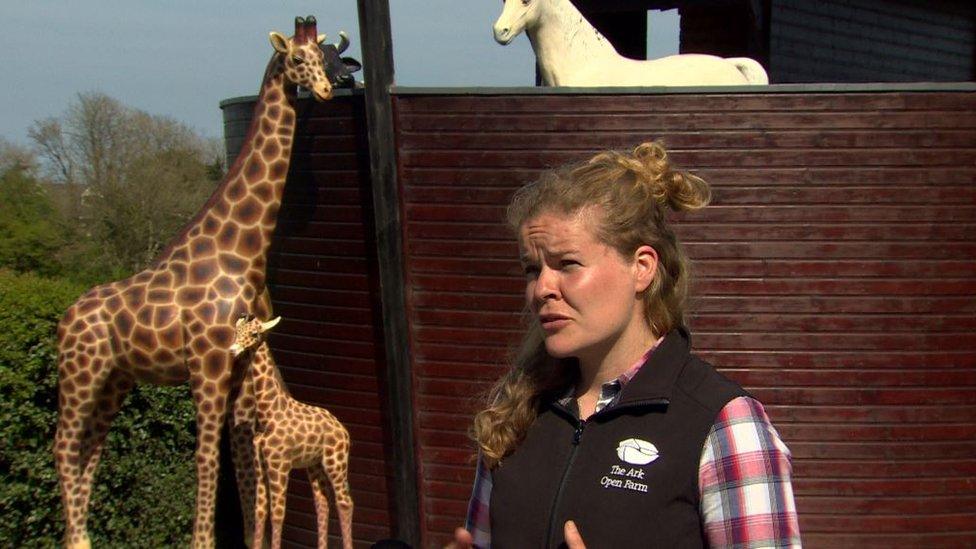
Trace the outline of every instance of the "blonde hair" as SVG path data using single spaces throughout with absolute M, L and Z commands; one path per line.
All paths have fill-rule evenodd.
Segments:
M 658 254 L 658 266 L 654 279 L 642 296 L 646 321 L 655 334 L 661 335 L 682 324 L 689 279 L 688 261 L 666 219 L 666 210 L 682 211 L 703 208 L 710 200 L 709 185 L 702 179 L 672 166 L 665 149 L 659 141 L 638 145 L 632 152 L 605 151 L 585 162 L 549 171 L 538 180 L 519 189 L 512 198 L 507 211 L 508 224 L 516 233 L 525 222 L 545 212 L 572 215 L 591 211 L 597 238 L 627 259 L 642 245 L 651 245 Z M 542 330 L 526 310 L 524 339 L 511 357 L 509 370 L 489 392 L 487 407 L 475 416 L 473 434 L 487 467 L 493 468 L 518 445 L 543 406 L 575 382 L 579 370 L 574 359 L 556 360 L 546 352 Z

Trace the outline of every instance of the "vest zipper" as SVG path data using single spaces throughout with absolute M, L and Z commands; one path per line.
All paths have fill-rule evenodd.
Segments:
M 573 439 L 573 445 L 578 446 L 587 420 L 580 420 L 574 432 Z
M 584 429 L 586 424 L 586 420 L 577 420 L 577 424 L 573 434 L 571 452 L 561 478 L 560 483 L 551 507 L 547 536 L 544 547 L 550 547 L 556 525 L 555 522 L 555 514 L 560 500 L 570 471 L 576 456 Z
M 578 419 L 575 414 L 558 405 L 552 407 L 559 413 L 576 422 L 576 426 L 573 435 L 571 452 L 564 470 L 550 510 L 550 515 L 546 538 L 544 547 L 550 547 L 556 525 L 555 520 L 555 514 L 566 484 L 570 470 L 575 460 L 583 432 L 588 421 L 599 415 L 617 410 L 617 405 L 610 409 L 605 409 L 591 415 L 589 420 Z M 669 404 L 668 398 L 654 398 L 652 399 L 644 399 L 628 403 L 619 409 L 652 405 Z

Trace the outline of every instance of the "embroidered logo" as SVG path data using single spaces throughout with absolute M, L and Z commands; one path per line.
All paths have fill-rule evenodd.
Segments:
M 645 465 L 651 463 L 659 457 L 659 453 L 656 447 L 652 443 L 636 438 L 629 438 L 619 442 L 616 450 L 619 459 L 629 464 L 636 465 Z

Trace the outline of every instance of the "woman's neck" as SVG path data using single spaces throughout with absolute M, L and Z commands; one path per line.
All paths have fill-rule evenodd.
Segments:
M 594 403 L 599 396 L 603 384 L 613 380 L 629 370 L 654 344 L 659 339 L 642 318 L 638 317 L 633 320 L 620 336 L 601 349 L 593 349 L 587 353 L 582 353 L 579 358 L 580 370 L 580 380 L 576 389 L 576 395 L 581 398 L 585 396 L 591 398 Z

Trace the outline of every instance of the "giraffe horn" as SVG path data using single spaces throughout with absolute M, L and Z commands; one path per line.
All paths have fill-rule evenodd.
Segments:
M 312 15 L 310 15 L 305 18 L 305 35 L 307 40 L 315 41 L 317 38 L 317 19 Z
M 347 49 L 350 43 L 348 37 L 344 31 L 339 32 L 340 41 L 336 44 L 337 51 L 340 55 Z
M 307 37 L 306 32 L 306 22 L 305 18 L 299 16 L 295 18 L 295 27 L 294 40 L 295 44 L 304 44 Z
M 281 317 L 279 316 L 269 321 L 261 323 L 261 332 L 265 332 L 270 330 L 280 322 Z

